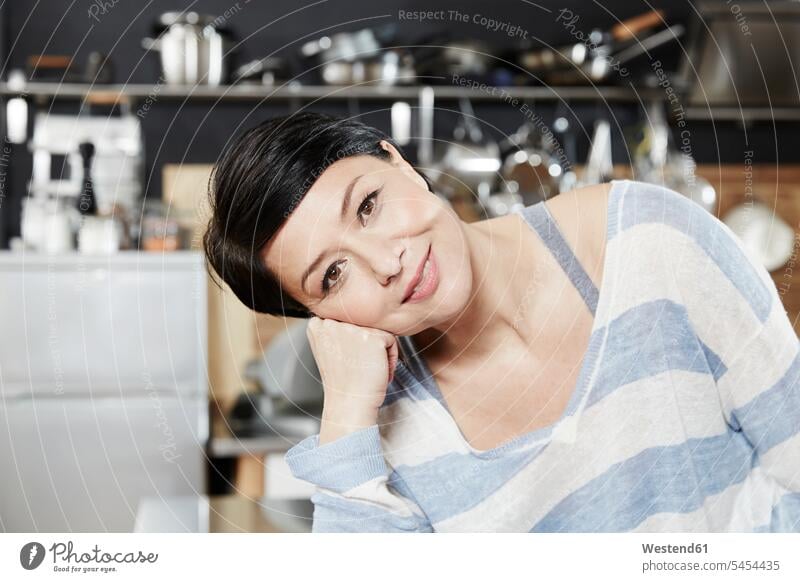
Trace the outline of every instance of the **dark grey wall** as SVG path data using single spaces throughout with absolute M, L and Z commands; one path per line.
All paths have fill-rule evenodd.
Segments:
M 141 39 L 152 34 L 156 17 L 164 11 L 189 9 L 220 16 L 229 13 L 227 24 L 241 42 L 235 56 L 242 62 L 273 53 L 293 57 L 302 41 L 341 30 L 353 30 L 370 25 L 396 22 L 402 43 L 414 44 L 432 33 L 447 32 L 457 38 L 480 38 L 496 46 L 499 55 L 516 41 L 501 33 L 492 32 L 473 23 L 435 22 L 424 23 L 398 20 L 398 10 L 457 10 L 470 14 L 478 13 L 522 26 L 532 39 L 556 45 L 572 41 L 568 31 L 555 22 L 554 14 L 565 5 L 580 15 L 580 29 L 607 28 L 619 20 L 656 8 L 664 8 L 669 22 L 685 22 L 695 10 L 689 0 L 616 0 L 603 2 L 539 0 L 538 5 L 554 12 L 550 14 L 523 0 L 447 0 L 419 1 L 379 0 L 371 2 L 332 0 L 314 2 L 310 0 L 205 0 L 170 2 L 163 0 L 43 0 L 37 3 L 16 0 L 0 9 L 0 53 L 4 65 L 0 73 L 4 79 L 11 68 L 24 68 L 27 55 L 46 53 L 73 55 L 81 69 L 92 50 L 110 54 L 115 66 L 116 83 L 155 83 L 159 74 L 158 57 L 139 48 Z M 213 162 L 230 136 L 266 118 L 287 112 L 285 102 L 257 107 L 247 103 L 213 104 L 159 99 L 142 120 L 146 143 L 147 195 L 161 196 L 161 168 L 165 162 Z M 710 123 L 692 122 L 693 153 L 699 162 L 740 161 L 745 141 L 741 129 L 732 124 L 713 127 Z M 5 232 L 0 232 L 0 244 L 18 231 L 19 198 L 30 175 L 30 158 L 24 148 L 15 147 L 13 172 L 5 202 L 1 207 Z M 614 115 L 622 126 L 636 122 L 641 114 L 636 106 L 579 104 L 574 109 L 575 122 L 586 127 L 576 138 L 577 162 L 582 162 L 588 147 L 588 137 L 593 121 L 600 115 Z M 778 157 L 774 145 L 777 139 L 788 157 L 798 156 L 800 138 L 792 126 L 779 127 L 763 124 L 750 129 L 749 138 L 762 162 Z M 478 104 L 476 113 L 508 134 L 522 122 L 519 111 L 502 104 Z M 358 104 L 361 112 L 379 110 L 365 116 L 365 121 L 388 131 L 386 104 L 362 102 Z M 655 54 L 668 66 L 677 67 L 682 53 L 676 44 Z M 437 133 L 445 138 L 451 135 L 453 116 L 437 115 Z M 553 103 L 534 104 L 545 121 L 553 119 L 557 112 Z M 348 103 L 323 103 L 313 108 L 346 114 Z M 627 158 L 622 135 L 615 135 L 615 155 L 621 161 Z

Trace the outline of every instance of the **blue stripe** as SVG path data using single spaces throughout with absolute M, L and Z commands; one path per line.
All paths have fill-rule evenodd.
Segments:
M 711 373 L 714 378 L 714 380 L 718 382 L 721 377 L 727 372 L 727 368 L 717 354 L 703 342 L 698 337 L 697 339 L 703 351 Z
M 770 523 L 755 529 L 754 531 L 759 533 L 766 532 L 800 533 L 800 492 L 792 492 L 783 495 L 775 505 L 772 510 Z
M 671 370 L 681 370 L 712 375 L 717 379 L 726 369 L 714 352 L 696 337 L 684 307 L 669 300 L 661 299 L 638 305 L 621 314 L 609 324 L 609 332 L 604 355 L 604 361 L 594 387 L 587 400 L 587 408 L 600 401 L 621 386 Z
M 800 432 L 800 352 L 798 352 L 785 374 L 771 387 L 758 394 L 746 404 L 733 410 L 731 414 L 733 419 L 742 429 L 755 448 L 762 454 Z
M 396 365 L 394 378 L 387 388 L 387 391 L 381 407 L 386 407 L 404 398 L 411 398 L 418 400 L 432 398 L 432 396 L 424 391 L 418 389 L 417 381 L 405 363 L 400 360 Z
M 317 491 L 312 495 L 311 500 L 314 506 L 312 533 L 347 532 L 376 533 L 385 532 L 424 532 L 428 533 L 432 531 L 431 524 L 423 518 L 415 515 L 409 516 L 398 515 L 373 503 L 369 503 L 353 499 L 342 499 Z
M 773 296 L 760 278 L 754 266 L 733 239 L 733 235 L 725 231 L 721 222 L 693 201 L 672 190 L 657 185 L 635 182 L 625 191 L 618 232 L 643 223 L 663 223 L 690 237 L 714 262 L 731 282 L 751 308 L 759 321 L 764 322 L 768 316 L 772 306 Z M 611 239 L 617 233 L 609 233 Z
M 384 459 L 380 439 L 379 429 L 377 424 L 342 436 L 331 442 L 319 446 L 319 434 L 313 435 L 302 440 L 291 448 L 284 457 L 293 475 L 297 478 L 340 493 L 380 476 L 387 476 L 389 471 Z
M 402 398 L 411 398 L 414 400 L 425 400 L 434 398 L 431 392 L 425 389 L 421 384 L 417 376 L 411 372 L 410 368 L 400 360 L 395 370 L 395 376 L 392 383 L 388 387 L 386 396 L 382 406 L 387 406 Z M 431 383 L 435 380 L 429 375 L 423 373 L 420 377 L 427 383 Z
M 469 454 L 449 453 L 427 462 L 416 465 L 398 465 L 388 481 L 400 492 L 416 501 L 432 522 L 436 523 L 468 510 L 477 505 L 504 485 L 515 475 L 529 464 L 547 445 L 543 444 L 524 450 L 517 450 L 503 457 L 483 458 Z
M 716 494 L 745 479 L 757 460 L 755 453 L 742 434 L 729 430 L 722 435 L 700 439 L 691 439 L 676 445 L 649 448 L 626 460 L 611 466 L 608 470 L 562 500 L 531 529 L 536 532 L 592 532 L 607 531 L 620 532 L 632 530 L 650 516 L 659 513 L 688 513 L 701 507 L 706 497 Z

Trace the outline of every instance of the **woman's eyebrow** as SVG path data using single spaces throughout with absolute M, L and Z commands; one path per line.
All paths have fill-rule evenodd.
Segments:
M 340 214 L 340 222 L 343 223 L 348 213 L 353 191 L 356 183 L 364 176 L 363 174 L 357 176 L 351 180 L 345 188 Z M 306 292 L 310 294 L 306 287 L 306 282 L 310 274 L 315 271 L 323 259 L 326 251 L 322 251 L 305 271 L 301 278 L 301 286 Z

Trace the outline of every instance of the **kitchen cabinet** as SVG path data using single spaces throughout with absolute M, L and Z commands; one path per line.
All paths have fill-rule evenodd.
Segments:
M 206 446 L 209 432 L 206 363 L 206 279 L 202 254 L 195 252 L 156 254 L 126 252 L 105 256 L 0 253 L 0 320 L 4 321 L 0 342 L 0 457 L 0 530 L 10 532 L 37 531 L 132 531 L 139 502 L 146 496 L 201 494 L 206 491 Z
M 3 529 L 8 532 L 33 531 L 131 531 L 139 502 L 143 497 L 193 493 L 204 484 L 204 463 L 203 442 L 206 438 L 199 420 L 207 405 L 199 399 L 160 394 L 121 398 L 111 397 L 19 397 L 7 400 L 0 407 L 0 471 L 4 476 L 0 501 L 0 516 Z

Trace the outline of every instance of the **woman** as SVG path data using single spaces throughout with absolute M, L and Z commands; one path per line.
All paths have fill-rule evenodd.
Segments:
M 294 475 L 316 485 L 313 531 L 797 531 L 800 527 L 800 415 L 798 341 L 768 273 L 746 253 L 728 228 L 683 196 L 657 186 L 623 180 L 566 193 L 512 215 L 471 224 L 463 223 L 384 135 L 356 121 L 306 114 L 268 121 L 242 135 L 220 160 L 213 177 L 212 216 L 205 240 L 209 263 L 245 304 L 260 312 L 311 318 L 307 334 L 325 387 L 321 432 L 297 444 L 285 456 Z

